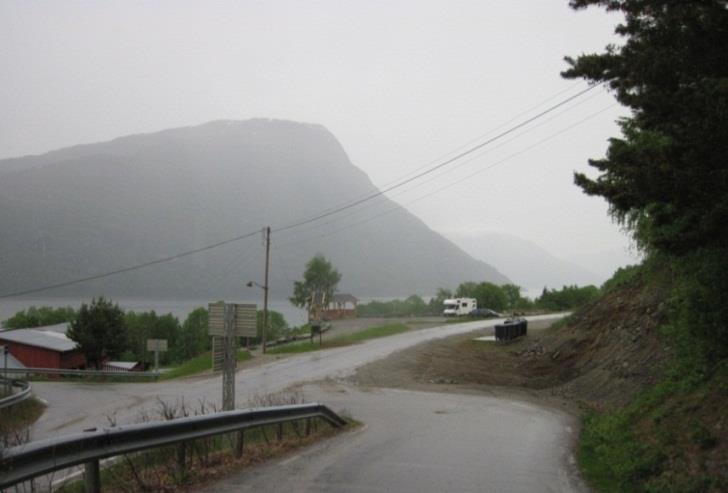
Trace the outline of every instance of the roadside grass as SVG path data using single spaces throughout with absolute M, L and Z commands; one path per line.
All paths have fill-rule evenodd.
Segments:
M 155 376 L 137 376 L 133 374 L 136 372 L 129 372 L 123 376 L 111 376 L 67 375 L 60 377 L 56 375 L 45 375 L 37 374 L 29 376 L 26 380 L 34 382 L 72 383 L 70 382 L 96 383 L 112 384 L 117 383 L 145 383 L 158 381 Z
M 208 351 L 190 359 L 160 375 L 160 380 L 169 380 L 177 378 L 185 377 L 204 372 L 211 369 L 211 353 Z M 253 356 L 246 350 L 239 350 L 237 357 L 238 362 L 242 362 L 250 360 Z
M 321 346 L 319 346 L 318 340 L 318 336 L 314 336 L 314 342 L 295 343 L 277 347 L 271 348 L 267 351 L 270 354 L 282 354 L 301 353 L 336 347 L 348 346 L 362 342 L 371 339 L 389 336 L 408 331 L 409 327 L 407 325 L 399 323 L 394 323 L 369 328 L 349 334 L 328 338 L 324 335 Z
M 31 397 L 15 405 L 5 408 L 0 409 L 0 442 L 3 442 L 5 438 L 10 437 L 27 428 L 35 422 L 43 413 L 46 406 L 40 401 L 34 397 Z
M 433 322 L 431 321 L 425 320 L 415 319 L 413 320 L 406 320 L 406 324 L 411 325 L 424 325 L 433 324 Z
M 728 467 L 726 433 L 722 427 L 714 427 L 707 424 L 725 422 L 724 410 L 728 403 L 728 367 L 725 363 L 710 376 L 697 375 L 693 372 L 672 370 L 661 382 L 644 391 L 629 405 L 624 408 L 600 413 L 591 411 L 584 416 L 578 452 L 579 464 L 587 480 L 596 491 L 605 492 L 640 491 L 651 492 L 695 492 L 728 491 L 728 480 L 724 473 Z
M 486 318 L 481 318 L 462 317 L 459 317 L 455 318 L 449 318 L 444 321 L 444 324 L 448 325 L 455 324 L 468 323 L 481 320 L 489 320 Z

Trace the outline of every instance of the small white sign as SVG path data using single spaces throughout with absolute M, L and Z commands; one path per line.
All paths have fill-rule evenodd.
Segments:
M 166 339 L 147 339 L 147 351 L 153 351 L 166 352 L 168 349 L 168 343 Z

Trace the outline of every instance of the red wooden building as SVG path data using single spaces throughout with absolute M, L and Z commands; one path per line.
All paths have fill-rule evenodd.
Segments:
M 61 326 L 52 326 L 45 328 L 8 330 L 0 332 L 0 344 L 5 345 L 9 348 L 10 354 L 26 367 L 34 368 L 77 369 L 86 367 L 86 358 L 77 348 L 76 342 L 69 339 Z

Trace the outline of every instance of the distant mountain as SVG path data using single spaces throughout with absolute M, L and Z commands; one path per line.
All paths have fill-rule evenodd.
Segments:
M 0 295 L 118 269 L 207 245 L 270 225 L 275 229 L 378 191 L 366 175 L 352 164 L 336 138 L 321 125 L 257 119 L 244 121 L 216 121 L 204 125 L 120 138 L 109 142 L 76 146 L 44 154 L 0 161 Z M 301 277 L 306 261 L 319 252 L 330 258 L 343 276 L 340 288 L 361 297 L 433 293 L 438 286 L 454 286 L 466 279 L 486 279 L 500 284 L 509 280 L 490 266 L 472 258 L 398 205 L 380 196 L 376 210 L 354 210 L 297 228 L 273 234 L 271 292 L 274 299 L 290 296 L 293 280 Z M 263 252 L 260 235 L 239 242 L 130 273 L 42 293 L 46 295 L 76 295 L 143 296 L 208 299 L 258 297 L 243 286 L 248 280 L 263 281 Z M 369 221 L 372 216 L 390 208 L 396 211 Z
M 530 291 L 539 290 L 546 286 L 550 288 L 559 288 L 565 285 L 586 285 L 591 284 L 600 285 L 604 278 L 575 263 L 556 257 L 533 242 L 511 235 L 499 233 L 486 233 L 475 236 L 448 234 L 453 241 L 476 259 L 487 258 L 492 265 L 505 274 L 518 285 Z

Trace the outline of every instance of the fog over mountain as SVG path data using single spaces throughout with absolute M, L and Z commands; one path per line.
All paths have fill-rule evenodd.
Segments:
M 3 265 L 0 292 L 4 294 L 114 270 L 204 246 L 271 225 L 275 229 L 378 191 L 366 175 L 351 163 L 335 137 L 322 126 L 275 120 L 258 119 L 242 121 L 218 121 L 198 126 L 125 137 L 102 143 L 76 146 L 44 154 L 0 161 L 0 261 Z M 375 210 L 351 211 L 294 229 L 273 233 L 271 288 L 274 299 L 289 296 L 293 280 L 301 277 L 306 261 L 319 252 L 330 258 L 344 277 L 339 288 L 361 297 L 433 293 L 438 286 L 453 287 L 465 279 L 475 279 L 503 283 L 509 280 L 488 264 L 475 260 L 395 203 L 381 196 Z M 262 282 L 264 255 L 260 234 L 239 242 L 144 269 L 48 292 L 41 295 L 83 295 L 240 298 L 247 280 Z
M 560 288 L 565 285 L 585 285 L 592 284 L 599 285 L 610 276 L 612 272 L 605 274 L 595 273 L 572 261 L 557 257 L 533 242 L 513 235 L 498 233 L 484 233 L 471 236 L 453 233 L 446 235 L 476 259 L 487 259 L 501 271 L 521 287 L 532 292 L 546 287 L 553 288 Z

